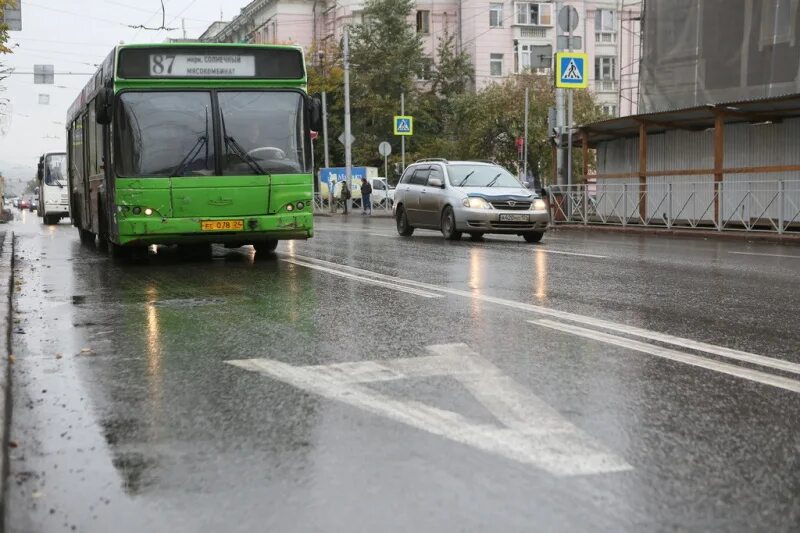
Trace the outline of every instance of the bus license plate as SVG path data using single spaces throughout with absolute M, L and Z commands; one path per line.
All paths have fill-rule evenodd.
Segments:
M 244 227 L 243 220 L 203 220 L 201 223 L 201 231 L 242 231 Z
M 520 214 L 500 214 L 498 219 L 502 222 L 529 222 L 529 215 L 525 214 L 526 215 Z

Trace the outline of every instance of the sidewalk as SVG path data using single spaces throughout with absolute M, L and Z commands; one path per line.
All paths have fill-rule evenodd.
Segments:
M 363 216 L 363 218 L 393 218 L 392 211 L 383 209 L 374 209 L 371 216 Z M 337 217 L 344 218 L 345 216 L 340 210 L 333 214 L 328 211 L 323 212 L 317 210 L 314 214 L 315 217 L 319 216 L 324 217 Z M 350 212 L 346 217 L 362 217 L 362 211 L 359 209 Z
M 10 394 L 11 390 L 10 377 L 10 369 L 11 359 L 9 350 L 12 324 L 12 315 L 11 311 L 13 292 L 13 255 L 14 251 L 13 232 L 4 228 L 0 233 L 0 445 L 2 449 L 0 453 L 0 530 L 4 521 L 5 511 L 4 507 L 5 497 L 4 491 L 8 473 L 8 453 L 9 449 L 8 434 L 10 419 Z

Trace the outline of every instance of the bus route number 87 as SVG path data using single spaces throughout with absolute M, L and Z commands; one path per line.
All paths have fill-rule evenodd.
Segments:
M 150 56 L 150 71 L 152 75 L 162 75 L 164 74 L 171 75 L 173 71 L 173 67 L 176 56 L 174 55 L 154 54 Z

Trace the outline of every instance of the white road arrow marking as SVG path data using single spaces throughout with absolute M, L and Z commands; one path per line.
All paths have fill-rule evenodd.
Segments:
M 504 374 L 496 367 L 462 343 L 427 347 L 432 356 L 384 361 L 371 361 L 297 367 L 270 359 L 233 360 L 228 363 L 247 370 L 259 372 L 307 391 L 360 408 L 367 411 L 487 452 L 536 467 L 558 476 L 584 475 L 628 471 L 631 466 L 596 442 L 539 398 Z M 362 383 L 432 376 L 450 376 L 460 381 L 505 426 L 477 423 L 457 413 L 410 400 L 396 399 L 368 388 Z

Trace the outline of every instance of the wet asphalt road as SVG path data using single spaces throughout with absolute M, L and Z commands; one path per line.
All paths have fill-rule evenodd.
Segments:
M 79 244 L 76 230 L 65 223 L 49 229 L 28 213 L 9 227 L 17 234 L 13 409 L 6 531 L 626 531 L 665 530 L 797 531 L 800 526 L 800 248 L 765 244 L 565 232 L 548 234 L 540 246 L 512 237 L 490 237 L 482 242 L 446 242 L 435 232 L 418 232 L 409 240 L 396 236 L 391 219 L 322 218 L 313 241 L 280 244 L 278 256 L 257 259 L 249 248 L 216 251 L 212 260 L 184 261 L 169 251 L 150 258 L 148 265 L 120 265 Z

